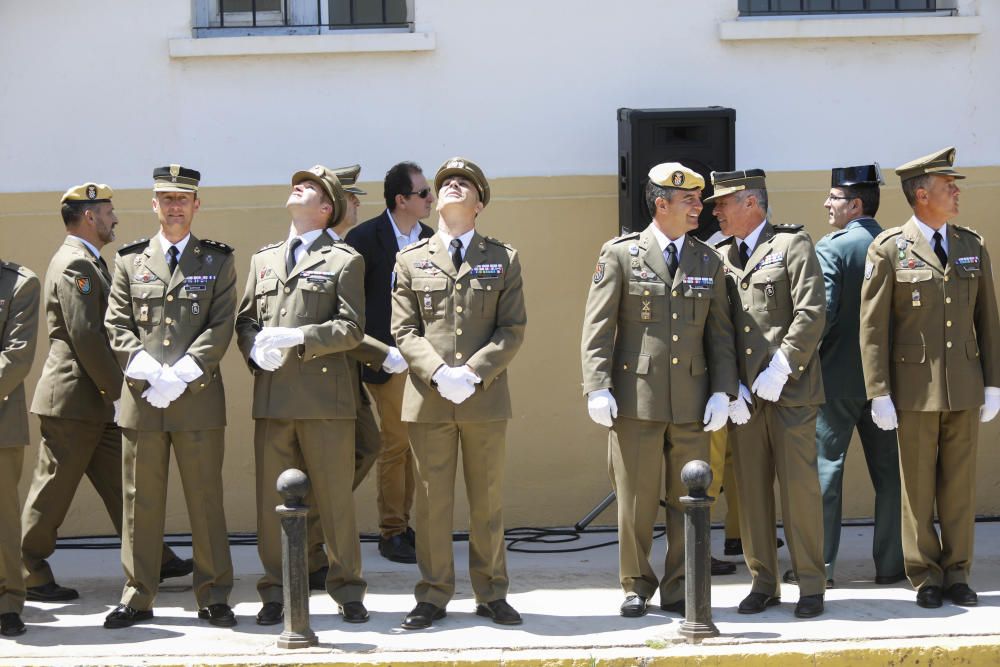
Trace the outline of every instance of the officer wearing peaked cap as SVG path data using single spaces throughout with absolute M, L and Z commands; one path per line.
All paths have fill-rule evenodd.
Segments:
M 979 423 L 991 421 L 1000 410 L 1000 328 L 990 258 L 980 234 L 950 222 L 960 212 L 957 180 L 965 177 L 953 169 L 955 149 L 950 147 L 909 162 L 895 169 L 913 214 L 908 221 L 877 236 L 869 248 L 862 286 L 861 345 L 867 396 L 872 399 L 872 418 L 881 429 L 897 428 L 902 489 L 902 542 L 906 575 L 917 590 L 916 603 L 923 607 L 940 607 L 945 596 L 957 605 L 977 605 L 978 596 L 967 584 L 972 561 L 975 496 L 975 465 Z M 940 523 L 940 536 L 934 528 L 935 511 Z
M 611 240 L 603 245 L 588 296 L 582 338 L 583 387 L 592 420 L 609 429 L 609 471 L 618 501 L 619 547 L 619 576 L 626 598 L 619 611 L 623 617 L 644 616 L 648 601 L 658 589 L 661 609 L 684 615 L 684 511 L 679 499 L 687 493 L 680 476 L 681 468 L 692 459 L 709 459 L 709 432 L 726 427 L 730 398 L 736 397 L 738 384 L 732 325 L 721 259 L 714 250 L 691 235 L 698 225 L 704 179 L 681 163 L 663 163 L 651 168 L 644 195 L 653 221 L 644 231 Z M 667 550 L 662 579 L 657 577 L 649 562 L 654 526 L 664 485 L 660 470 L 666 462 Z

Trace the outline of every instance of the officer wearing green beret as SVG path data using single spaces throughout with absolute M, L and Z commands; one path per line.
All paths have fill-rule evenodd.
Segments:
M 895 168 L 914 216 L 901 226 L 888 229 L 875 238 L 868 251 L 862 286 L 861 345 L 865 381 L 874 423 L 884 430 L 897 429 L 902 487 L 902 544 L 906 576 L 917 590 L 916 603 L 925 608 L 941 607 L 944 596 L 959 606 L 976 606 L 979 597 L 968 585 L 974 541 L 975 471 L 979 423 L 991 421 L 1000 411 L 1000 326 L 989 254 L 979 233 L 950 222 L 960 212 L 957 180 L 965 177 L 954 170 L 955 149 L 951 146 Z M 940 536 L 934 526 L 935 511 L 940 523 Z
M 817 475 L 815 437 L 816 408 L 824 401 L 823 382 L 817 348 L 824 328 L 825 304 L 823 280 L 811 239 L 800 225 L 773 225 L 769 222 L 765 173 L 760 169 L 712 174 L 714 211 L 722 232 L 731 237 L 718 246 L 724 260 L 734 326 L 741 384 L 739 397 L 730 404 L 731 436 L 740 505 L 741 534 L 746 562 L 753 578 L 751 593 L 738 605 L 739 613 L 758 613 L 781 602 L 776 547 L 773 484 L 776 475 L 779 481 L 784 528 L 801 591 L 794 615 L 804 618 L 817 616 L 824 611 L 825 576 L 822 555 L 822 504 Z
M 689 234 L 697 228 L 704 178 L 683 164 L 672 162 L 653 166 L 645 187 L 645 199 L 653 220 L 645 230 L 612 239 L 603 245 L 588 296 L 582 335 L 583 387 L 592 421 L 609 429 L 609 471 L 618 501 L 619 577 L 626 596 L 619 613 L 624 617 L 639 617 L 647 612 L 647 602 L 658 588 L 661 609 L 684 615 L 684 511 L 680 499 L 687 491 L 680 477 L 681 468 L 692 459 L 709 460 L 709 432 L 726 427 L 730 397 L 736 398 L 738 385 L 733 331 L 721 259 L 713 249 Z M 658 579 L 649 561 L 655 522 L 664 485 L 660 470 L 666 462 L 667 548 L 663 577 Z
M 114 353 L 125 373 L 118 424 L 123 428 L 124 500 L 122 558 L 127 580 L 119 606 L 105 618 L 105 628 L 122 628 L 153 618 L 152 606 L 158 589 L 170 452 L 172 448 L 183 483 L 193 541 L 194 565 L 193 583 L 199 618 L 222 628 L 237 623 L 228 601 L 234 579 L 223 506 L 222 468 L 226 419 L 225 396 L 219 364 L 232 338 L 237 295 L 233 249 L 224 243 L 196 238 L 189 230 L 199 206 L 199 172 L 175 164 L 155 169 L 153 207 L 161 226 L 155 237 L 126 244 L 118 251 L 105 323 Z
M 403 622 L 404 629 L 426 628 L 442 617 L 455 589 L 452 537 L 455 473 L 460 449 L 470 510 L 469 567 L 477 614 L 500 624 L 520 624 L 522 618 L 506 600 L 509 585 L 503 532 L 502 499 L 506 424 L 512 416 L 506 370 L 522 344 L 526 321 L 520 261 L 516 251 L 500 241 L 478 234 L 475 219 L 490 201 L 490 186 L 478 164 L 457 156 L 445 162 L 435 175 L 439 217 L 437 234 L 400 250 L 396 260 L 391 329 L 395 340 L 410 369 L 403 397 L 402 418 L 407 424 L 417 472 L 415 503 L 416 550 L 421 579 L 414 590 L 417 604 Z

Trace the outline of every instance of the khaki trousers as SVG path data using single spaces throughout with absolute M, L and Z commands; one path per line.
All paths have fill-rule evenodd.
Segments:
M 617 498 L 619 539 L 619 566 L 620 582 L 625 593 L 635 593 L 648 599 L 659 588 L 661 605 L 684 599 L 684 511 L 679 499 L 688 493 L 680 478 L 680 472 L 684 465 L 694 459 L 706 460 L 709 454 L 709 437 L 700 423 L 674 424 L 617 417 L 609 435 L 609 472 Z M 662 580 L 658 579 L 649 563 L 654 525 L 658 514 L 660 497 L 665 490 L 667 549 Z M 666 466 L 666 481 L 665 486 L 662 473 L 665 462 Z
M 22 468 L 25 448 L 21 445 L 10 447 L 0 447 L 0 614 L 11 613 L 20 614 L 23 610 L 26 594 L 20 560 L 19 547 L 21 534 L 20 513 L 17 488 Z
M 454 516 L 454 494 L 457 463 L 460 450 L 470 514 L 469 537 L 469 571 L 476 602 L 483 603 L 506 598 L 509 585 L 506 563 L 502 507 L 506 421 L 453 423 L 407 423 L 412 446 L 417 478 L 415 494 L 415 529 L 418 535 L 416 551 L 421 578 L 415 588 L 416 602 L 428 602 L 443 609 L 454 595 L 455 577 L 452 535 Z
M 280 519 L 274 509 L 284 502 L 276 487 L 276 480 L 281 473 L 290 468 L 297 468 L 308 474 L 313 499 L 325 539 L 329 569 L 326 580 L 326 590 L 338 604 L 363 600 L 367 586 L 361 576 L 360 545 L 356 528 L 353 496 L 355 419 L 322 419 L 300 420 L 257 419 L 255 423 L 255 462 L 256 474 L 258 552 L 265 574 L 258 580 L 257 589 L 262 602 L 283 602 L 281 539 Z
M 742 426 L 729 425 L 741 511 L 741 534 L 746 562 L 752 576 L 752 591 L 778 597 L 780 591 L 775 529 L 774 481 L 776 474 L 780 487 L 780 498 L 785 534 L 791 556 L 793 569 L 798 576 L 800 596 L 825 593 L 825 566 L 823 558 L 823 516 L 816 461 L 815 430 L 817 410 L 816 406 L 784 407 L 757 399 L 749 422 Z
M 407 373 L 393 374 L 385 384 L 366 384 L 373 397 L 379 412 L 381 431 L 381 450 L 378 456 L 377 467 L 379 525 L 382 538 L 388 538 L 404 532 L 409 524 L 414 492 L 413 456 L 406 424 L 401 421 L 402 400 Z
M 713 480 L 707 492 L 711 496 L 717 500 L 723 492 L 726 497 L 726 516 L 724 520 L 724 533 L 726 539 L 740 539 L 739 522 L 739 503 L 735 471 L 733 461 L 732 451 L 728 443 L 728 431 L 725 427 L 710 433 L 710 465 L 713 475 Z
M 967 583 L 973 556 L 975 506 L 975 473 L 979 424 L 978 409 L 950 412 L 899 412 L 898 436 L 900 472 L 902 487 L 902 542 L 905 571 L 912 585 L 916 588 L 932 585 L 946 588 L 956 583 Z M 940 524 L 940 538 L 934 526 L 935 506 Z
M 172 447 L 178 465 L 191 527 L 194 566 L 193 589 L 199 608 L 228 601 L 233 583 L 233 573 L 223 503 L 223 483 L 221 474 L 224 452 L 224 428 L 197 431 L 154 432 L 123 429 L 123 524 L 121 557 L 126 579 L 121 603 L 140 610 L 151 609 L 158 591 L 165 520 L 165 511 L 170 452 Z

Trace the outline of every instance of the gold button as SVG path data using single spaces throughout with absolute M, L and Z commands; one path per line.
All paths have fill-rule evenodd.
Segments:
M 805 370 L 804 366 L 801 366 L 801 364 L 798 368 L 799 371 L 803 371 Z
M 492 285 L 487 285 L 486 289 L 488 290 L 486 291 L 491 291 L 492 289 Z
M 678 314 L 676 313 L 672 313 L 672 319 L 676 320 L 677 318 L 678 320 Z
M 951 297 L 946 297 L 945 302 L 948 304 L 950 304 L 952 301 Z
M 312 287 L 313 291 L 318 291 L 319 289 L 318 285 L 315 285 Z
M 99 390 L 102 395 L 106 394 L 106 391 L 104 390 Z
M 948 282 L 949 280 L 949 276 L 945 275 L 947 276 L 944 276 L 944 282 Z
M 172 302 L 174 299 L 173 295 L 169 295 L 165 298 L 168 302 Z
M 746 348 L 745 352 L 748 356 L 752 354 L 752 348 Z
M 745 282 L 741 284 L 742 289 L 747 289 L 748 287 L 748 283 Z
M 134 383 L 132 382 L 128 382 L 128 386 L 130 387 L 134 387 Z
M 287 314 L 287 310 L 283 308 L 280 311 L 280 315 L 284 316 L 285 315 Z
M 204 388 L 206 386 L 205 383 L 200 383 L 199 387 L 202 388 Z
M 326 368 L 328 367 L 322 367 L 321 371 L 324 373 L 326 373 L 328 369 Z
M 744 311 L 749 311 L 749 307 L 750 308 L 748 304 L 746 304 L 742 306 Z
M 671 362 L 673 365 L 677 365 L 679 363 L 679 359 L 677 357 L 673 357 L 671 360 Z
M 672 296 L 678 296 L 678 292 L 675 290 L 671 292 Z
M 463 332 L 461 328 L 457 328 L 459 329 L 456 329 L 456 335 L 462 335 Z
M 171 343 L 169 339 L 166 339 L 163 341 L 163 345 L 166 346 L 170 346 Z
M 457 305 L 459 306 L 456 306 L 456 312 L 459 313 L 463 312 L 463 308 L 461 305 Z
M 747 333 L 751 332 L 751 328 L 748 324 L 744 327 L 744 331 Z
M 3 401 L 8 401 L 8 396 L 4 396 Z
M 456 352 L 455 357 L 457 359 L 461 359 L 463 358 L 463 354 L 460 352 Z
M 626 363 L 624 364 L 623 365 L 623 370 L 628 370 L 628 364 Z
M 291 292 L 291 288 L 289 287 L 285 287 L 284 289 L 284 293 L 287 294 L 288 294 Z
M 679 336 L 675 334 L 672 336 L 672 340 L 676 342 L 677 341 L 679 340 Z
M 947 341 L 946 343 L 946 347 L 950 349 L 951 347 L 952 349 L 952 343 L 951 341 Z
M 169 325 L 171 324 L 173 320 L 169 317 L 165 317 L 165 322 L 168 326 Z
M 313 354 L 312 357 L 313 359 L 317 358 L 317 355 Z
M 950 320 L 949 319 L 946 323 L 946 327 L 951 327 L 952 325 L 952 321 Z
M 424 287 L 424 291 L 426 292 L 430 292 L 430 288 L 429 285 L 427 285 Z
M 455 289 L 457 290 L 461 290 L 462 288 L 462 284 L 458 283 L 455 284 Z
M 644 290 L 643 295 L 648 296 L 650 294 L 649 290 Z

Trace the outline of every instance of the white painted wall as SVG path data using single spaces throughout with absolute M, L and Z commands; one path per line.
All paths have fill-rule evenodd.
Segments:
M 736 0 L 415 0 L 418 31 L 434 32 L 434 51 L 171 59 L 167 40 L 190 36 L 191 4 L 185 0 L 2 0 L 0 6 L 0 192 L 60 191 L 69 184 L 94 178 L 119 188 L 146 187 L 153 166 L 176 161 L 202 170 L 205 185 L 254 185 L 284 183 L 292 170 L 318 162 L 337 164 L 361 161 L 368 179 L 375 179 L 398 159 L 415 159 L 429 169 L 453 154 L 465 154 L 482 164 L 490 176 L 606 174 L 616 171 L 615 108 L 723 105 L 737 108 L 737 159 L 739 166 L 783 170 L 816 169 L 874 159 L 891 166 L 948 144 L 958 145 L 960 165 L 1000 165 L 1000 135 L 995 128 L 1000 96 L 1000 1 L 959 0 L 960 14 L 979 17 L 982 33 L 971 36 L 799 40 L 721 41 L 718 24 L 736 17 Z

